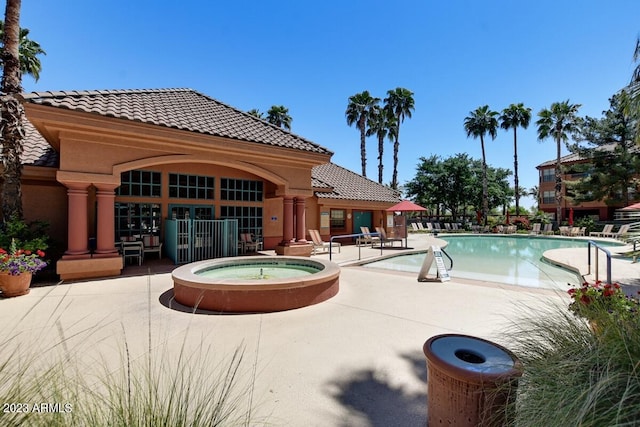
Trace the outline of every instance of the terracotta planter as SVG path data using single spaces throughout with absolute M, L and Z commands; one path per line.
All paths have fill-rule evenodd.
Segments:
M 30 289 L 29 289 L 33 273 L 27 272 L 14 276 L 7 273 L 0 273 L 0 289 L 1 293 L 0 296 L 5 297 L 14 297 L 24 295 L 29 293 Z

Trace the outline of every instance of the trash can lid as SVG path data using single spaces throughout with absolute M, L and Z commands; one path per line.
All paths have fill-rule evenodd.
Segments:
M 440 359 L 444 362 L 464 370 L 478 373 L 491 374 L 498 374 L 505 373 L 513 369 L 516 362 L 511 354 L 499 346 L 483 339 L 462 335 L 443 335 L 432 340 L 430 345 L 432 354 Z

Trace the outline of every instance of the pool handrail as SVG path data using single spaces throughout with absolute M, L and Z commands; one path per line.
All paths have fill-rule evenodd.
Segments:
M 595 253 L 595 279 L 597 282 L 599 278 L 598 271 L 599 264 L 598 261 L 598 250 L 602 250 L 606 254 L 607 258 L 607 285 L 612 283 L 611 276 L 612 278 L 611 269 L 611 252 L 607 249 L 592 240 L 589 240 L 587 250 L 588 248 L 588 269 L 587 274 L 591 274 L 591 247 L 592 245 L 596 248 Z
M 371 232 L 369 233 L 356 233 L 352 234 L 340 235 L 331 236 L 329 242 L 329 260 L 332 261 L 332 244 L 333 240 L 338 238 L 361 237 L 380 237 L 380 233 L 376 232 Z M 359 255 L 358 260 L 361 260 L 361 245 L 358 245 L 358 249 Z M 383 252 L 383 246 L 381 243 L 380 250 L 382 256 Z

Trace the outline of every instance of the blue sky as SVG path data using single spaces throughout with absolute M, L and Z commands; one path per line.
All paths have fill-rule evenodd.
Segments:
M 34 0 L 22 2 L 21 26 L 30 29 L 30 36 L 46 49 L 40 81 L 24 77 L 24 91 L 155 88 L 189 87 L 245 111 L 255 107 L 265 112 L 273 104 L 287 106 L 293 119 L 291 131 L 333 150 L 333 162 L 360 173 L 359 131 L 347 126 L 344 114 L 349 96 L 366 90 L 383 99 L 389 89 L 404 87 L 414 91 L 415 112 L 400 128 L 399 183 L 413 179 L 419 157 L 435 154 L 445 158 L 464 152 L 481 159 L 480 141 L 467 138 L 462 124 L 469 112 L 486 103 L 498 112 L 512 103 L 523 102 L 535 114 L 559 100 L 582 104 L 580 114 L 598 117 L 608 106 L 608 98 L 628 82 L 633 69 L 632 53 L 639 33 L 640 0 L 433 1 L 331 0 L 308 2 L 296 0 L 228 2 L 224 1 Z M 538 183 L 536 165 L 555 157 L 553 141 L 538 142 L 534 123 L 519 133 L 519 159 L 520 184 L 528 188 Z M 487 161 L 491 166 L 513 169 L 513 134 L 500 131 L 496 140 L 486 142 Z M 367 176 L 377 181 L 377 140 L 369 139 Z M 392 143 L 386 142 L 384 183 L 392 181 Z

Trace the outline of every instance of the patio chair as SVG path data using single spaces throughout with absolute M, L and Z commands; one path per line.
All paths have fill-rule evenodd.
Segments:
M 334 247 L 338 248 L 339 253 L 341 249 L 341 244 L 337 242 L 325 242 L 322 240 L 319 230 L 308 230 L 312 240 L 312 245 L 313 247 L 312 254 L 316 254 L 318 249 L 328 252 L 330 248 Z
M 418 223 L 411 223 L 412 230 L 417 232 L 418 231 L 420 230 L 417 224 Z
M 571 227 L 570 229 L 570 233 L 567 235 L 573 236 L 571 237 L 583 236 L 585 235 L 586 227 Z
M 547 235 L 553 235 L 554 233 L 553 228 L 553 224 L 549 223 L 547 224 L 545 224 L 543 229 L 542 234 Z
M 380 242 L 380 237 L 376 236 L 372 236 L 370 231 L 368 227 L 364 226 L 360 227 L 362 235 L 364 236 L 359 237 L 356 239 L 356 243 L 358 246 L 362 244 L 366 245 L 369 244 L 372 248 L 375 242 L 376 243 Z
M 421 223 L 423 222 L 420 222 L 416 223 L 416 224 L 419 230 L 424 231 L 422 230 L 426 230 L 423 224 Z
M 605 235 L 611 234 L 614 226 L 614 224 L 606 224 L 601 232 L 591 232 L 590 231 L 589 236 L 600 237 L 605 237 Z
M 159 260 L 162 258 L 162 249 L 163 243 L 159 241 L 160 237 L 159 236 L 149 235 L 143 235 L 143 254 L 152 253 L 158 253 Z
M 560 226 L 559 229 L 560 235 L 563 236 L 568 236 L 571 234 L 571 230 L 570 227 L 566 226 Z
M 243 254 L 244 252 L 248 252 L 250 251 L 255 252 L 260 248 L 261 244 L 259 241 L 254 240 L 251 234 L 252 233 L 241 233 L 240 236 L 243 248 Z
M 379 232 L 381 245 L 388 244 L 392 247 L 395 241 L 400 242 L 400 246 L 402 246 L 402 243 L 403 239 L 401 238 L 391 238 L 387 237 L 385 229 L 382 227 L 376 227 L 376 231 Z
M 623 224 L 617 232 L 612 232 L 607 234 L 603 234 L 603 235 L 599 237 L 608 237 L 618 239 L 622 239 L 628 233 L 630 226 L 629 224 Z
M 541 223 L 534 223 L 531 230 L 529 234 L 534 234 L 536 235 L 541 234 Z
M 144 247 L 142 241 L 120 241 L 121 251 L 123 259 L 123 264 L 126 264 L 126 260 L 130 258 L 136 260 L 139 266 L 141 265 L 143 260 L 144 254 Z

